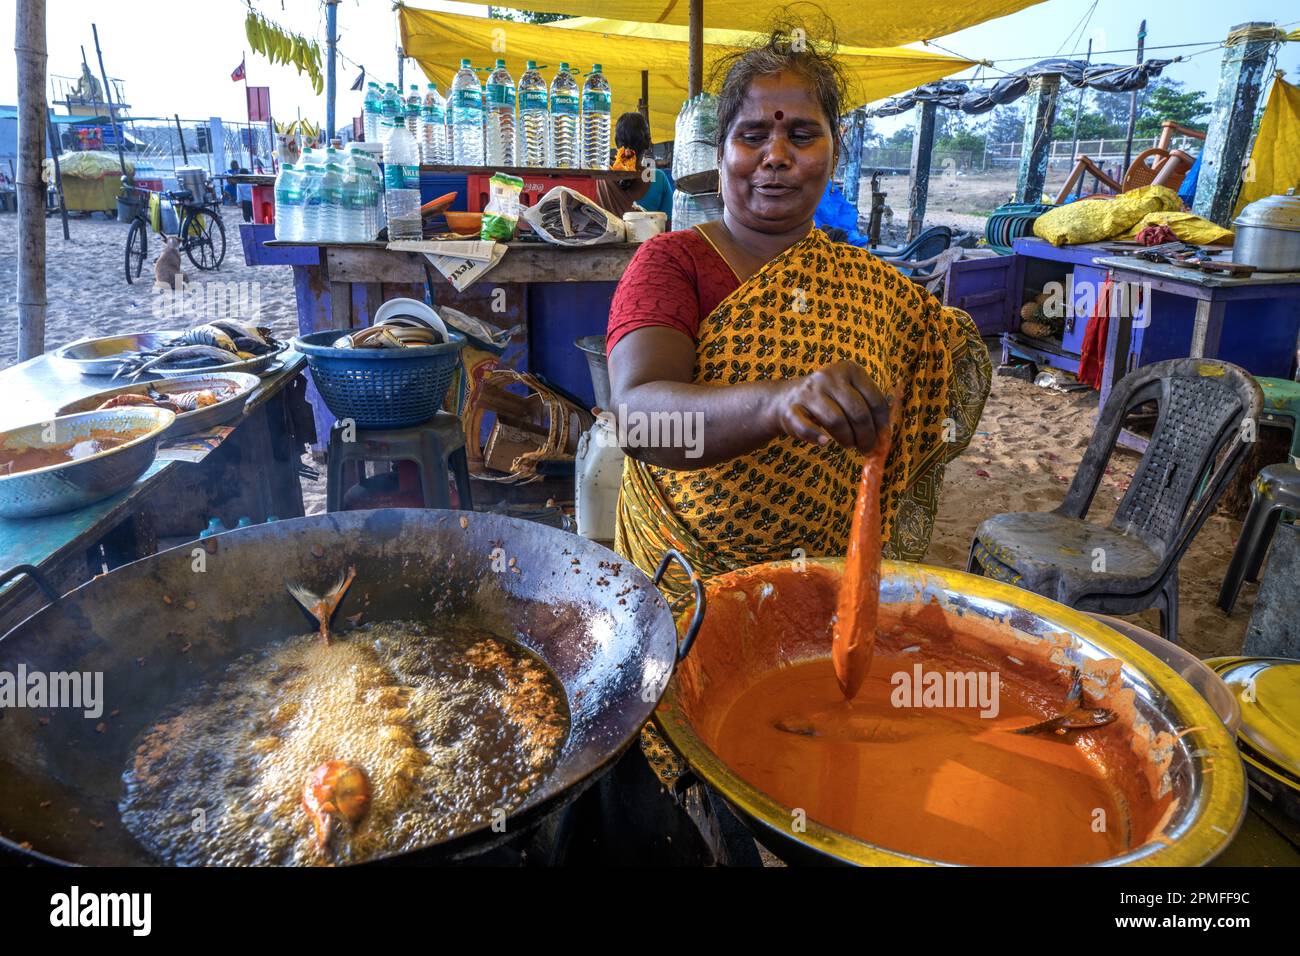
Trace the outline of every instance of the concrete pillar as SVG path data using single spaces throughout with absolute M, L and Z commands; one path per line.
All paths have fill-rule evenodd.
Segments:
M 1061 76 L 1055 74 L 1032 78 L 1026 99 L 1026 118 L 1021 160 L 1018 174 L 1015 201 L 1019 203 L 1038 203 L 1043 192 L 1051 143 L 1051 131 L 1054 123 Z
M 916 106 L 916 118 L 910 167 L 909 209 L 907 239 L 911 241 L 921 232 L 926 209 L 934 135 L 936 104 L 932 101 L 923 101 Z
M 1241 181 L 1242 165 L 1246 158 L 1270 49 L 1275 31 L 1273 23 L 1251 22 L 1233 27 L 1223 54 L 1219 85 L 1204 144 L 1193 209 L 1196 214 L 1222 225 L 1227 225 Z

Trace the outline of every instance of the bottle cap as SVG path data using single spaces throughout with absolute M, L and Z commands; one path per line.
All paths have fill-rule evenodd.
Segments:
M 528 60 L 526 63 L 527 70 L 537 70 L 537 64 L 535 60 Z
M 592 73 L 599 73 L 602 71 L 602 67 L 600 63 L 594 63 L 592 67 Z
M 495 62 L 496 69 L 501 69 L 505 68 L 506 64 L 505 60 L 502 58 L 497 58 Z
M 471 60 L 468 58 L 461 58 L 461 68 L 471 68 Z
M 568 61 L 561 61 L 560 68 L 560 72 L 569 72 L 570 68 Z

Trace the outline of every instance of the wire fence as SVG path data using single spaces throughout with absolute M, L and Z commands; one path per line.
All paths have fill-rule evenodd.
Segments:
M 275 147 L 271 132 L 265 123 L 234 123 L 222 121 L 219 127 L 220 141 L 214 144 L 214 127 L 210 120 L 150 118 L 127 118 L 119 121 L 124 150 L 137 167 L 137 177 L 142 174 L 170 175 L 180 165 L 199 166 L 211 175 L 225 171 L 234 160 L 242 167 L 251 170 L 258 159 L 269 172 Z M 61 131 L 61 146 L 64 151 L 96 148 L 114 151 L 116 142 L 112 129 L 108 125 L 65 127 Z

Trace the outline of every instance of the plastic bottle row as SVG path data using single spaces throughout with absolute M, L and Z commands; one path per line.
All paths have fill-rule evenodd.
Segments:
M 611 91 L 600 64 L 594 64 L 581 88 L 568 63 L 563 61 L 549 87 L 532 60 L 516 86 L 502 59 L 498 59 L 485 84 L 481 84 L 469 59 L 463 59 L 445 100 L 431 82 L 422 96 L 414 84 L 405 100 L 393 83 L 382 89 L 372 81 L 366 93 L 363 110 L 365 138 L 369 142 L 383 141 L 392 130 L 392 120 L 404 126 L 418 146 L 419 162 L 428 164 L 506 166 L 603 169 L 609 166 Z
M 275 182 L 275 222 L 277 239 L 307 242 L 359 242 L 373 240 L 386 223 L 383 188 L 379 166 L 363 147 L 352 145 L 345 151 L 332 148 L 307 149 L 297 164 L 283 164 Z M 418 224 L 418 181 L 416 218 Z

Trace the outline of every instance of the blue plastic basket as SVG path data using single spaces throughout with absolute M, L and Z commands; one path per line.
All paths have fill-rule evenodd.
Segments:
M 329 410 L 339 420 L 352 419 L 360 429 L 386 429 L 410 427 L 428 420 L 439 411 L 460 359 L 460 351 L 465 344 L 465 336 L 449 331 L 450 341 L 444 344 L 396 349 L 335 349 L 331 343 L 344 334 L 346 330 L 328 330 L 294 338 L 293 348 L 305 355 L 316 386 Z

